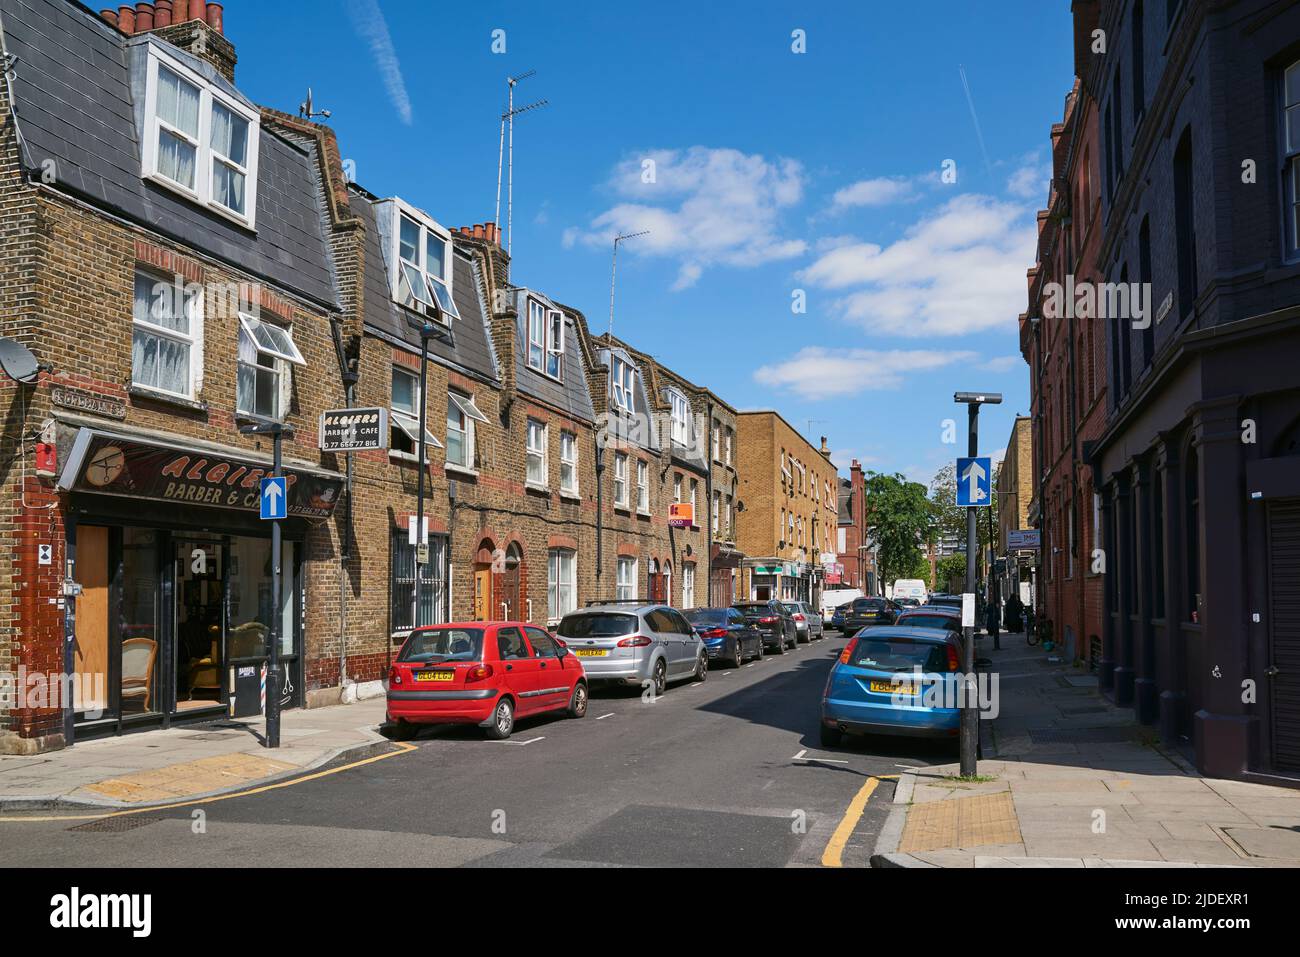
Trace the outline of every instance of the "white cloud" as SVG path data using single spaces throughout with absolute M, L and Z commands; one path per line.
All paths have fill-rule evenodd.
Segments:
M 849 208 L 882 206 L 914 199 L 917 195 L 914 181 L 907 177 L 879 177 L 859 181 L 837 191 L 833 197 L 833 211 L 841 211 Z
M 963 351 L 915 350 L 881 350 L 805 347 L 786 361 L 757 368 L 753 377 L 759 383 L 790 391 L 805 399 L 818 400 L 856 395 L 866 391 L 897 389 L 902 385 L 906 373 L 932 371 L 954 363 L 971 361 L 977 354 Z
M 904 337 L 932 337 L 1010 327 L 1023 309 L 1026 294 L 1025 269 L 1034 259 L 1036 228 L 1028 208 L 977 194 L 963 194 L 947 202 L 908 228 L 902 237 L 886 246 L 871 242 L 849 243 L 827 251 L 799 274 L 800 279 L 815 286 L 849 292 L 832 305 L 842 318 L 873 332 Z
M 1016 354 L 996 357 L 988 360 L 981 365 L 982 370 L 994 372 L 1009 372 L 1025 363 L 1022 355 Z
M 685 150 L 655 150 L 627 157 L 615 167 L 608 183 L 613 193 L 624 200 L 596 216 L 586 227 L 569 227 L 562 238 L 567 248 L 579 244 L 608 249 L 617 235 L 649 230 L 649 234 L 630 241 L 626 248 L 630 253 L 679 260 L 679 273 L 672 287 L 675 291 L 693 286 L 708 267 L 718 264 L 747 268 L 804 254 L 808 245 L 801 239 L 791 239 L 779 224 L 780 212 L 798 202 L 803 196 L 803 169 L 797 161 L 780 158 L 770 161 L 757 154 L 695 146 Z M 643 182 L 648 169 L 653 169 L 653 182 Z
M 348 12 L 358 33 L 369 46 L 392 104 L 403 124 L 410 126 L 413 120 L 412 108 L 397 56 L 387 24 L 376 0 L 349 0 Z
M 1051 163 L 1042 160 L 1040 154 L 1029 154 L 1023 158 L 1020 165 L 1007 180 L 1006 189 L 1011 195 L 1021 199 L 1036 201 L 1041 204 L 1046 204 L 1052 172 Z

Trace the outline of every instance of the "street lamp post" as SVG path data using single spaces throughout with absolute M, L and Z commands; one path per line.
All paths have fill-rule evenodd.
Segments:
M 434 323 L 442 321 L 442 311 L 436 300 L 433 304 L 434 317 L 425 317 L 420 329 L 421 349 L 421 360 L 419 386 L 419 435 L 417 455 L 417 487 L 415 605 L 416 625 L 427 624 L 419 620 L 423 607 L 424 567 L 429 561 L 428 545 L 424 530 L 424 498 L 426 462 L 427 408 L 426 392 L 429 339 L 438 334 L 438 327 Z
M 974 626 L 963 624 L 962 677 L 965 692 L 962 696 L 960 715 L 960 772 L 963 777 L 973 777 L 977 771 L 978 727 L 979 718 L 975 696 Z M 959 392 L 954 395 L 954 402 L 968 405 L 968 456 L 973 458 L 978 455 L 978 418 L 980 406 L 984 404 L 1001 404 L 1002 395 L 994 393 L 971 393 Z M 977 538 L 977 506 L 967 506 L 966 592 L 973 596 L 976 584 Z

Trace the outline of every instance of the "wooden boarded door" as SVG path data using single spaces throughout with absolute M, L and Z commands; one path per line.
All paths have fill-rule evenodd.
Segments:
M 474 573 L 474 619 L 480 621 L 486 621 L 491 619 L 492 595 L 492 572 L 490 566 L 477 566 Z
M 78 679 L 74 682 L 74 711 L 79 712 L 107 710 L 106 689 L 108 684 L 109 640 L 109 528 L 100 526 L 80 526 L 77 530 L 76 555 L 77 580 L 81 586 L 81 594 L 76 598 L 75 627 L 74 670 Z

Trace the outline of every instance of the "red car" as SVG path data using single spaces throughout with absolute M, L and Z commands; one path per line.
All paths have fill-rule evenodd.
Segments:
M 581 662 L 545 630 L 523 622 L 468 622 L 422 627 L 410 633 L 388 673 L 387 716 L 398 737 L 409 737 L 420 724 L 473 724 L 483 728 L 488 739 L 503 740 L 511 735 L 516 719 L 559 710 L 576 719 L 586 715 L 589 689 Z

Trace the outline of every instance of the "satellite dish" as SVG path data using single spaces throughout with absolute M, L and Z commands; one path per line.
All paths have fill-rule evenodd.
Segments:
M 5 337 L 0 337 L 0 366 L 8 377 L 18 382 L 31 384 L 35 382 L 41 367 L 30 350 L 18 341 Z

